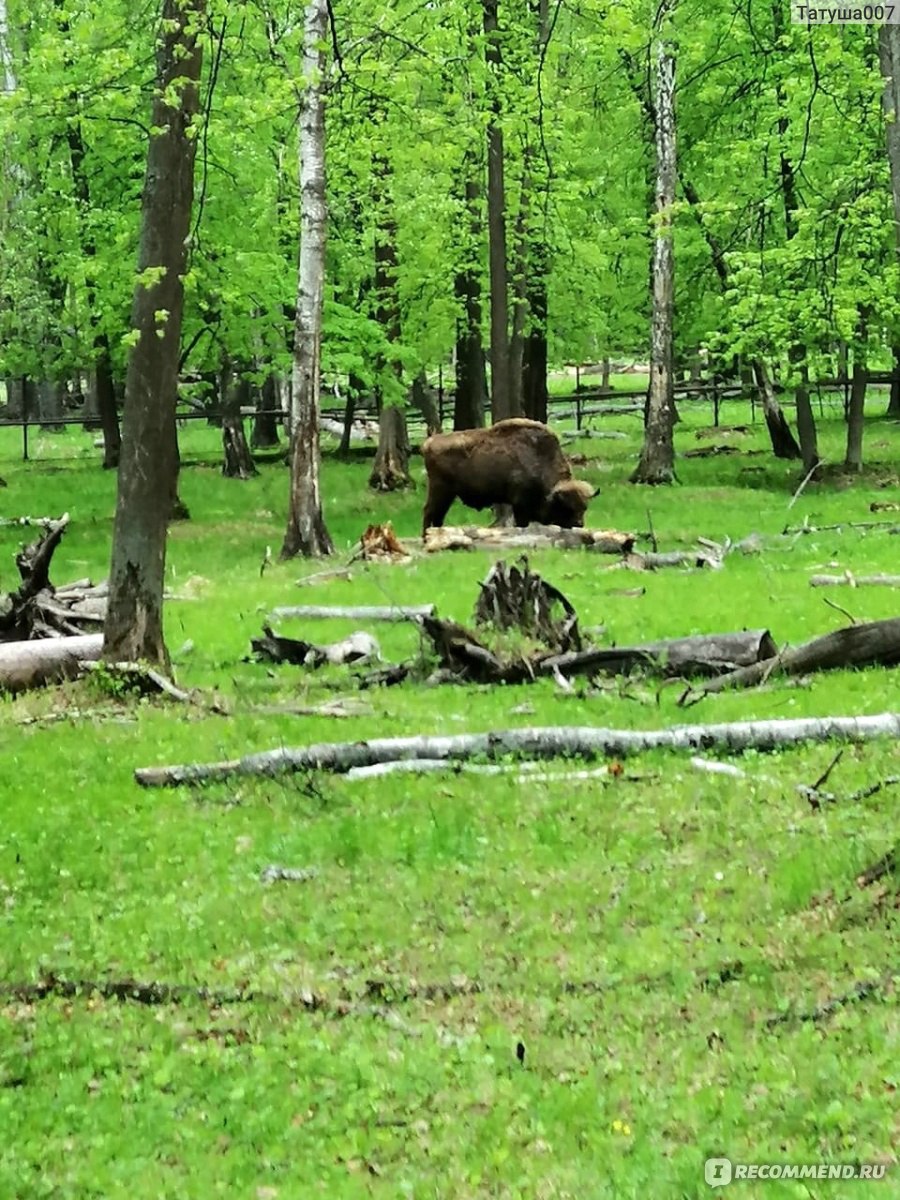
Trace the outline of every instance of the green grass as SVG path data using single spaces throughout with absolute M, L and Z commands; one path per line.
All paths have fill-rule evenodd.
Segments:
M 854 877 L 897 842 L 897 790 L 814 814 L 794 786 L 815 781 L 835 755 L 833 746 L 742 756 L 746 780 L 707 776 L 672 754 L 640 755 L 610 780 L 544 783 L 456 774 L 354 782 L 332 777 L 233 782 L 204 790 L 140 791 L 132 780 L 136 765 L 223 759 L 283 744 L 549 723 L 656 727 L 684 720 L 674 691 L 639 681 L 561 696 L 550 682 L 500 689 L 411 686 L 361 694 L 369 710 L 351 719 L 258 714 L 256 705 L 319 702 L 350 690 L 345 671 L 268 668 L 243 661 L 267 611 L 279 603 L 438 603 L 440 614 L 467 621 L 490 556 L 442 554 L 404 566 L 353 566 L 354 577 L 297 589 L 295 580 L 324 566 L 298 561 L 258 571 L 267 545 L 277 553 L 283 529 L 288 472 L 275 464 L 244 485 L 220 477 L 216 432 L 195 423 L 182 434 L 182 494 L 194 517 L 169 534 L 167 634 L 182 685 L 217 695 L 230 716 L 153 701 L 129 705 L 84 682 L 0 703 L 0 980 L 129 978 L 264 992 L 256 1003 L 140 1005 L 85 998 L 0 1004 L 0 1198 L 390 1197 L 690 1197 L 704 1195 L 703 1159 L 896 1163 L 897 1018 L 895 995 L 883 991 L 818 1023 L 765 1024 L 774 1013 L 808 1010 L 897 964 L 896 886 L 858 890 Z M 765 456 L 678 460 L 679 486 L 650 492 L 624 483 L 639 443 L 639 420 L 603 418 L 629 439 L 579 443 L 596 461 L 578 471 L 602 489 L 588 514 L 591 525 L 642 531 L 651 518 L 661 549 L 692 545 L 698 536 L 774 535 L 761 555 L 730 555 L 722 572 L 630 574 L 591 554 L 536 553 L 531 564 L 572 598 L 585 626 L 602 624 L 614 642 L 768 625 L 779 643 L 799 641 L 845 623 L 807 583 L 813 570 L 895 571 L 900 537 L 849 529 L 777 540 L 784 525 L 872 519 L 869 502 L 896 497 L 898 427 L 872 420 L 866 434 L 873 467 L 860 479 L 809 485 L 788 512 L 799 471 Z M 37 464 L 17 464 L 18 435 L 0 432 L 4 515 L 72 513 L 52 574 L 55 581 L 106 574 L 115 483 L 80 430 L 32 442 Z M 709 699 L 689 713 L 696 720 L 866 713 L 897 709 L 897 671 L 837 672 Z M 391 519 L 401 535 L 418 532 L 423 487 L 400 497 L 369 494 L 364 464 L 325 463 L 326 515 L 342 562 L 368 521 Z M 839 795 L 900 770 L 896 744 L 849 747 L 827 785 Z M 841 589 L 833 597 L 861 620 L 897 615 L 890 589 Z M 846 1184 L 743 1183 L 744 1197 L 845 1196 Z M 387 661 L 419 652 L 413 627 L 376 628 Z M 0 589 L 13 588 L 20 530 L 0 529 Z M 264 886 L 258 877 L 268 863 L 317 869 L 313 880 Z M 352 630 L 346 622 L 284 623 L 284 631 L 326 640 Z M 705 416 L 689 408 L 676 440 L 686 450 Z M 842 426 L 824 424 L 824 456 L 840 461 Z M 896 1195 L 894 1182 L 854 1185 L 854 1197 Z M 306 991 L 322 1000 L 318 1012 L 289 1001 Z M 758 427 L 741 446 L 766 447 Z M 612 594 L 640 584 L 640 598 Z M 723 421 L 747 416 L 732 404 Z

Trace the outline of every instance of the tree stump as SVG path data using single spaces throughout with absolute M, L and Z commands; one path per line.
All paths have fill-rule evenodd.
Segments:
M 404 411 L 399 406 L 387 406 L 382 411 L 379 422 L 379 443 L 369 482 L 371 488 L 384 492 L 397 490 L 411 485 L 412 481 L 409 474 L 409 461 L 410 449 Z
M 563 593 L 530 570 L 527 557 L 523 555 L 516 565 L 510 567 L 502 560 L 495 563 L 480 586 L 481 590 L 474 611 L 474 622 L 479 625 L 491 625 L 500 630 L 518 629 L 531 638 L 560 653 L 581 650 L 581 641 L 575 609 Z

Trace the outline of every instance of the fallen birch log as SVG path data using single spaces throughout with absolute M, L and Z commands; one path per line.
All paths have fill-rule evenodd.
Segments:
M 473 764 L 444 759 L 404 759 L 352 768 L 344 776 L 349 780 L 359 780 L 399 773 L 410 774 L 424 774 L 450 771 L 456 773 L 509 777 L 516 781 L 534 783 L 559 781 L 570 781 L 602 778 L 609 780 L 615 777 L 606 766 L 588 770 L 553 772 L 533 769 L 543 767 L 544 763 L 526 762 L 511 764 Z
M 343 619 L 397 622 L 418 620 L 424 617 L 433 617 L 436 611 L 434 603 L 416 606 L 291 606 L 277 607 L 272 610 L 274 618 L 327 619 Z
M 484 733 L 443 736 L 427 735 L 317 744 L 293 748 L 283 747 L 224 762 L 136 768 L 135 780 L 144 787 L 162 787 L 222 781 L 237 776 L 273 776 L 315 770 L 343 773 L 355 768 L 408 759 L 466 760 L 473 758 L 499 759 L 508 755 L 537 759 L 572 757 L 588 760 L 610 756 L 619 757 L 661 748 L 696 751 L 719 747 L 728 751 L 769 750 L 805 742 L 841 739 L 861 741 L 882 737 L 900 737 L 900 713 L 887 713 L 873 716 L 808 718 L 678 726 L 667 729 L 642 731 L 591 727 L 536 727 Z
M 54 524 L 57 518 L 23 516 L 16 518 L 0 518 L 0 528 L 16 527 L 41 526 L 47 529 Z
M 103 641 L 102 633 L 73 637 L 62 637 L 4 643 L 0 645 L 0 690 L 15 693 L 76 677 L 83 663 L 94 662 L 100 658 Z
M 635 536 L 624 532 L 586 529 L 565 529 L 555 526 L 533 524 L 525 528 L 478 526 L 429 528 L 425 533 L 424 548 L 428 554 L 448 550 L 484 548 L 491 550 L 582 549 L 603 554 L 624 554 L 630 552 L 635 542 Z
M 820 574 L 811 576 L 809 582 L 811 587 L 846 586 L 854 587 L 863 586 L 877 586 L 900 587 L 900 575 L 893 575 L 879 574 L 867 576 L 855 576 L 849 571 L 841 575 Z
M 582 429 L 584 430 L 566 431 L 562 434 L 563 440 L 567 441 L 587 439 L 627 440 L 629 434 L 619 431 L 611 431 L 591 429 Z
M 674 551 L 666 552 L 635 552 L 627 553 L 622 564 L 626 568 L 636 570 L 654 570 L 670 567 L 677 567 L 721 569 L 724 560 L 718 554 L 704 550 L 698 550 L 691 552 Z
M 780 673 L 794 675 L 813 671 L 871 666 L 893 666 L 900 663 L 900 617 L 859 624 L 840 629 L 755 664 L 741 668 L 712 680 L 697 692 L 688 691 L 678 701 L 683 707 L 695 703 L 706 695 L 732 688 L 752 686 Z
M 841 531 L 846 528 L 857 529 L 872 529 L 893 534 L 900 532 L 900 526 L 895 521 L 850 521 L 816 526 L 805 522 L 799 526 L 785 526 L 781 535 L 815 534 L 821 532 Z

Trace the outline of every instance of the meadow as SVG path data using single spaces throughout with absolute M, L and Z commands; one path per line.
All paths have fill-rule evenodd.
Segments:
M 437 604 L 440 615 L 466 622 L 492 558 L 485 552 L 423 556 L 406 565 L 353 563 L 350 577 L 298 588 L 297 580 L 332 564 L 261 562 L 282 543 L 289 480 L 284 463 L 266 462 L 248 483 L 221 477 L 217 431 L 196 422 L 181 432 L 181 494 L 192 515 L 169 531 L 166 633 L 180 685 L 197 691 L 192 705 L 126 697 L 101 677 L 0 702 L 0 1198 L 73 1200 L 344 1197 L 511 1198 L 691 1197 L 705 1195 L 704 1161 L 886 1164 L 886 1182 L 745 1182 L 732 1185 L 743 1198 L 898 1195 L 898 1011 L 889 971 L 898 964 L 898 876 L 861 888 L 856 877 L 898 844 L 897 788 L 851 803 L 840 798 L 900 771 L 900 748 L 891 740 L 846 747 L 827 784 L 838 800 L 815 812 L 796 786 L 815 782 L 836 756 L 832 744 L 741 756 L 742 779 L 700 772 L 678 753 L 641 754 L 605 776 L 582 780 L 447 773 L 360 780 L 318 774 L 147 792 L 133 782 L 136 766 L 232 758 L 281 745 L 425 732 L 445 733 L 552 724 L 653 728 L 682 722 L 897 711 L 897 670 L 835 671 L 707 698 L 685 718 L 675 690 L 638 677 L 559 689 L 551 679 L 504 689 L 414 684 L 360 692 L 347 668 L 271 667 L 247 661 L 250 641 L 276 604 Z M 874 521 L 869 504 L 897 499 L 900 429 L 877 419 L 867 425 L 868 470 L 858 479 L 831 472 L 792 502 L 799 468 L 767 455 L 764 429 L 711 439 L 761 453 L 678 459 L 679 485 L 652 491 L 626 483 L 641 439 L 639 416 L 602 419 L 627 438 L 574 443 L 591 461 L 576 472 L 600 488 L 587 517 L 591 526 L 654 532 L 662 550 L 760 534 L 758 552 L 729 554 L 721 571 L 627 572 L 607 557 L 563 550 L 533 553 L 530 564 L 571 598 L 583 624 L 615 643 L 766 626 L 782 646 L 846 625 L 827 597 L 861 621 L 898 615 L 896 589 L 810 589 L 813 571 L 897 572 L 900 535 L 852 526 L 782 537 L 784 527 Z M 33 463 L 18 462 L 19 431 L 0 430 L 1 516 L 72 514 L 51 578 L 106 577 L 116 479 L 101 470 L 90 433 L 32 434 Z M 367 462 L 325 456 L 325 514 L 343 566 L 368 522 L 391 520 L 400 536 L 418 533 L 423 493 L 421 460 L 413 458 L 416 489 L 383 497 L 366 490 Z M 186 988 L 148 1002 L 16 991 L 46 979 L 138 981 Z M 421 653 L 415 626 L 374 627 L 388 663 Z M 0 591 L 16 584 L 14 555 L 28 531 L 0 528 Z M 282 632 L 322 641 L 351 632 L 358 622 L 281 623 Z M 675 438 L 680 452 L 710 443 L 695 436 L 710 414 L 686 410 Z M 842 460 L 843 422 L 825 419 L 820 444 L 826 462 Z M 356 709 L 344 718 L 279 711 L 343 698 Z M 303 881 L 263 882 L 271 863 L 308 871 Z M 734 402 L 722 420 L 742 422 L 750 413 Z

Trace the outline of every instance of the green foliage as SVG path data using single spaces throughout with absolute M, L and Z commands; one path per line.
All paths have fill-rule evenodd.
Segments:
M 507 217 L 514 285 L 520 235 L 547 249 L 550 340 L 553 362 L 644 352 L 647 340 L 653 153 L 648 76 L 652 5 L 591 3 L 554 10 L 548 43 L 540 49 L 530 7 L 499 4 L 501 68 L 486 70 L 480 8 L 453 2 L 437 9 L 404 1 L 389 7 L 369 1 L 333 11 L 339 60 L 330 62 L 328 116 L 329 238 L 323 364 L 329 374 L 354 373 L 370 387 L 395 388 L 392 362 L 402 364 L 405 380 L 447 358 L 455 335 L 454 277 L 473 257 L 484 279 L 486 244 L 466 231 L 461 196 L 466 175 L 484 171 L 484 130 L 496 99 L 506 142 Z M 676 215 L 677 345 L 683 355 L 704 344 L 719 358 L 761 354 L 780 362 L 800 342 L 812 373 L 833 371 L 840 343 L 856 344 L 876 364 L 900 333 L 900 312 L 875 29 L 855 26 L 809 28 L 791 23 L 782 4 L 758 11 L 714 0 L 700 9 L 675 9 L 680 175 L 698 191 L 698 205 L 679 199 Z M 55 374 L 90 365 L 98 333 L 108 336 L 119 376 L 124 371 L 156 31 L 151 12 L 114 3 L 9 0 L 9 49 L 18 87 L 0 98 L 4 238 L 0 239 L 0 365 L 5 373 Z M 216 370 L 224 353 L 243 368 L 286 369 L 290 342 L 298 231 L 295 126 L 300 66 L 301 12 L 289 5 L 224 4 L 210 3 L 202 117 L 198 123 L 197 204 L 183 328 L 189 371 Z M 401 340 L 387 351 L 373 280 L 375 232 L 389 227 L 396 251 Z M 796 193 L 790 237 L 784 206 L 782 162 L 795 172 Z M 725 293 L 713 269 L 706 234 L 721 245 L 730 271 Z M 75 159 L 80 140 L 88 199 L 80 198 Z

